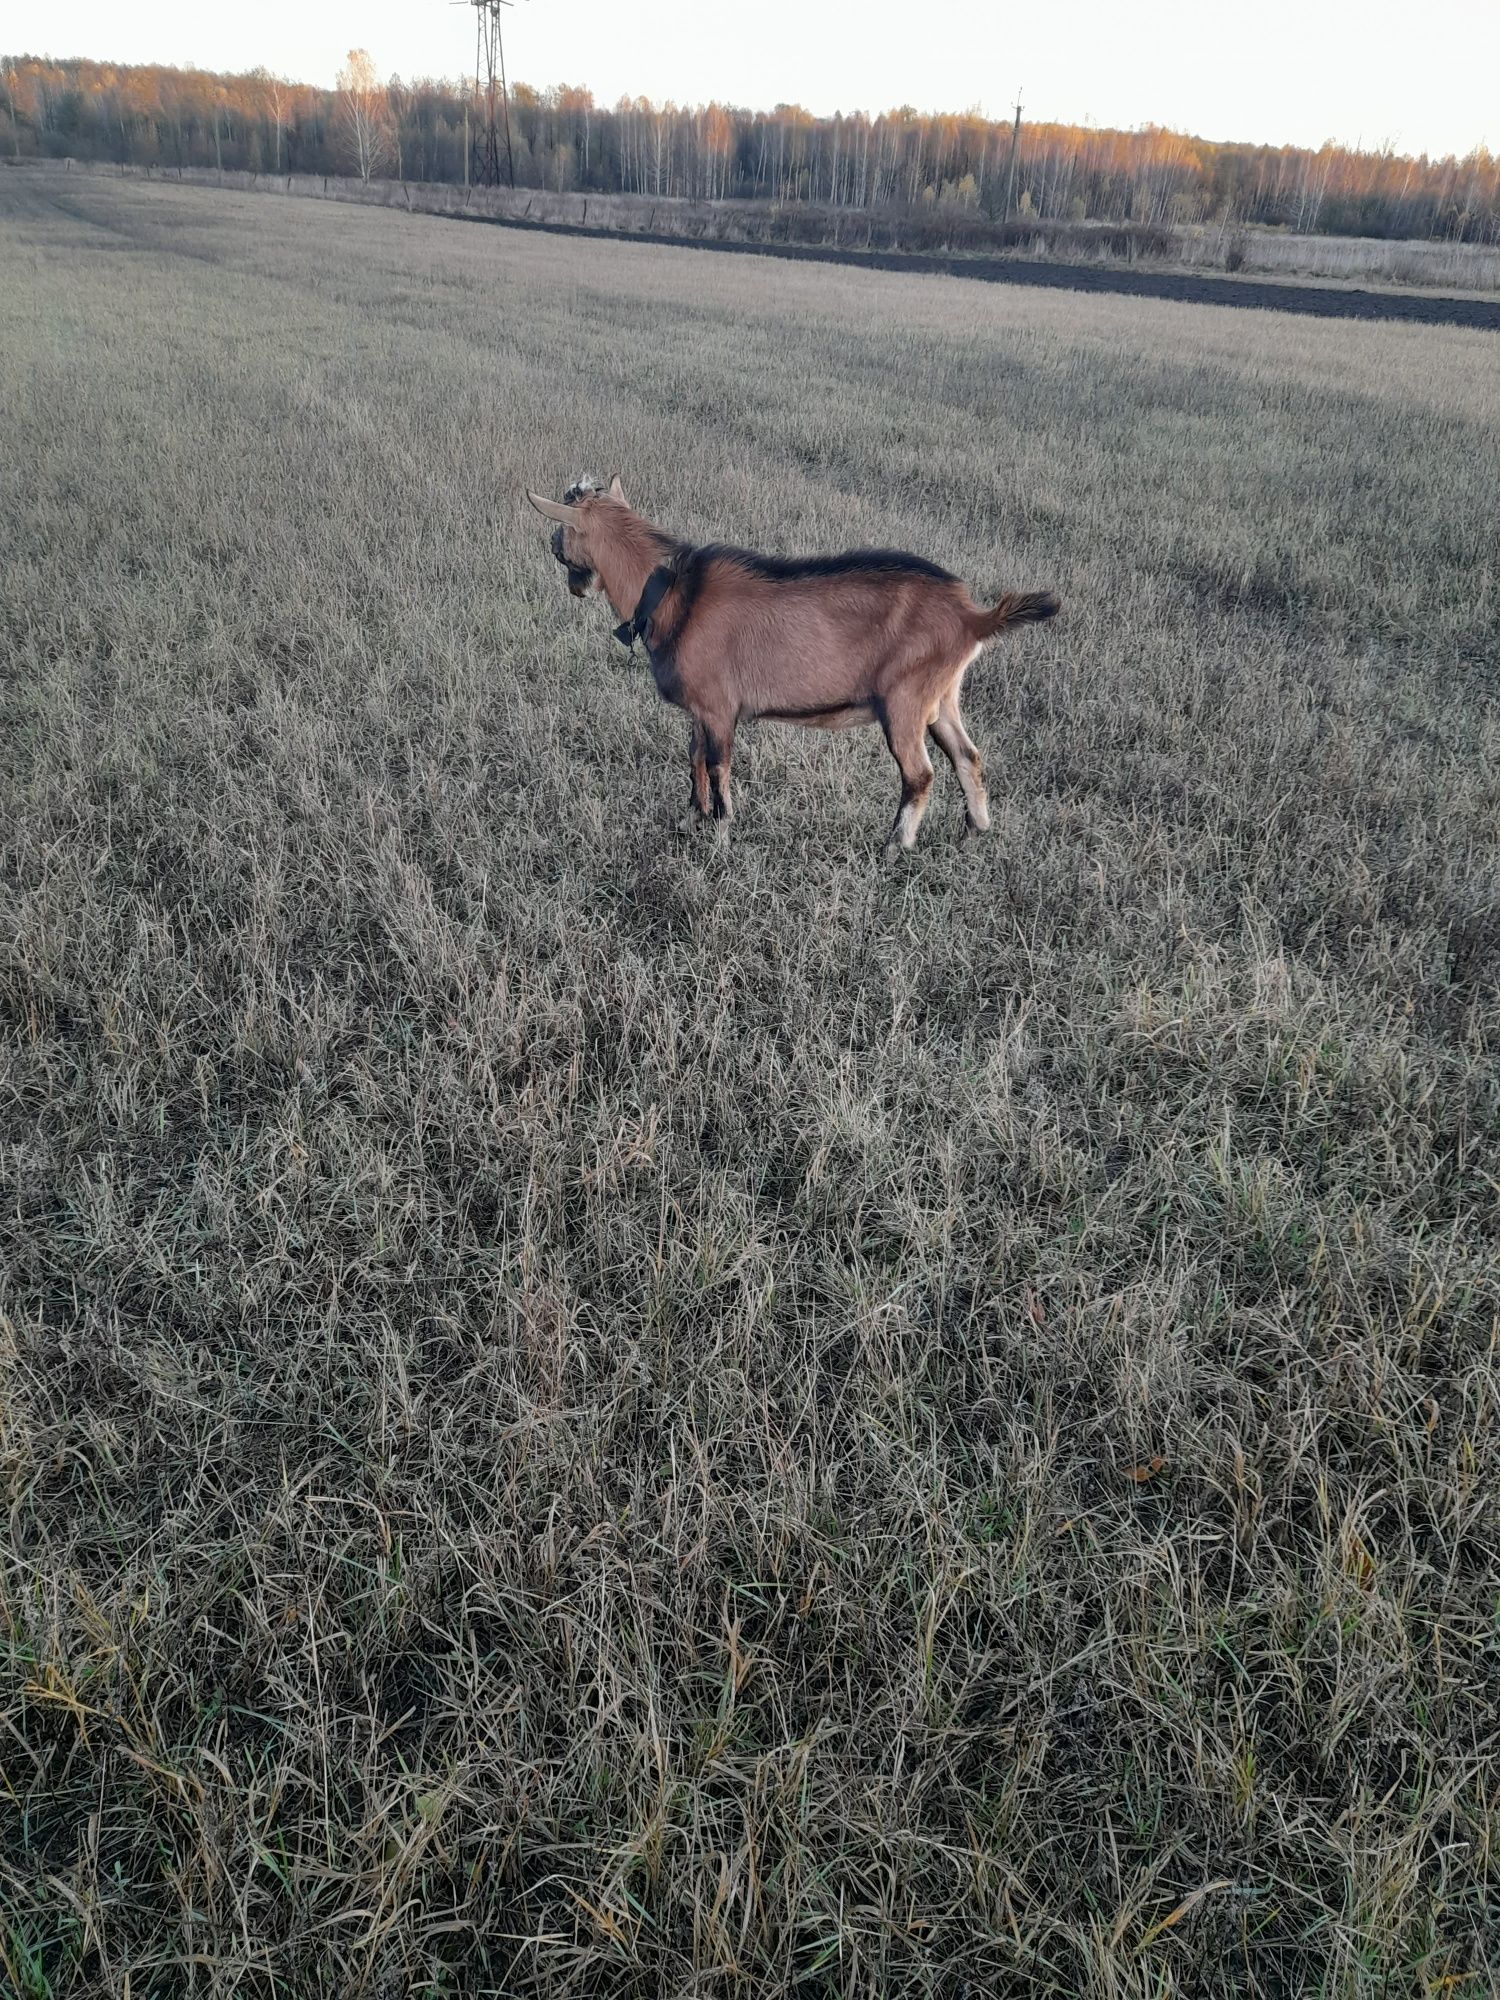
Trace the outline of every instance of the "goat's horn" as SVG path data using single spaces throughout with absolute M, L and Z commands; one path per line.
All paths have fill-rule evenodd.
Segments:
M 580 513 L 578 508 L 550 500 L 528 490 L 527 497 L 535 509 L 545 517 L 561 523 L 572 525 L 578 521 Z

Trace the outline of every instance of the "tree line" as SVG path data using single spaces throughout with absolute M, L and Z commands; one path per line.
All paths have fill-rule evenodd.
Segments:
M 602 107 L 585 88 L 511 86 L 510 145 L 517 185 L 561 191 L 614 192 L 714 201 L 745 197 L 864 210 L 941 206 L 986 216 L 1163 225 L 1213 221 L 1279 226 L 1304 231 L 1500 243 L 1500 160 L 1483 149 L 1441 160 L 1326 145 L 1319 149 L 1211 142 L 1151 126 L 1130 133 L 1046 122 L 995 123 L 975 115 L 924 115 L 910 108 L 820 117 L 788 103 L 762 113 L 716 103 L 689 107 L 629 97 Z M 262 70 L 242 74 L 21 56 L 0 59 L 5 116 L 0 143 L 16 159 L 65 156 L 160 167 L 207 166 L 263 173 L 363 174 L 462 184 L 469 172 L 480 112 L 471 81 L 381 79 L 368 54 L 354 50 L 333 91 L 290 82 Z

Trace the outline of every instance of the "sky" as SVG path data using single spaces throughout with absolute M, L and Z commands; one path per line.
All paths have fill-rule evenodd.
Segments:
M 1500 0 L 1266 0 L 1230 8 L 1194 0 L 1054 0 L 1054 5 L 1007 8 L 991 0 L 864 0 L 757 0 L 749 6 L 714 0 L 516 0 L 504 15 L 508 73 L 532 85 L 584 84 L 605 104 L 625 93 L 692 104 L 715 99 L 754 109 L 795 101 L 818 114 L 897 107 L 1008 117 L 1018 91 L 1030 117 L 1129 129 L 1153 122 L 1212 139 L 1318 146 L 1325 140 L 1437 155 L 1500 147 Z M 6 0 L 0 26 L 8 52 L 244 70 L 261 65 L 299 81 L 328 86 L 350 46 L 368 47 L 381 74 L 456 75 L 473 68 L 473 9 L 439 0 L 275 0 L 224 11 L 180 0 L 140 0 L 126 8 L 99 0 Z

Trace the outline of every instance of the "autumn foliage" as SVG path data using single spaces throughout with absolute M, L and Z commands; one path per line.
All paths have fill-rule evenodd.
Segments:
M 580 87 L 535 88 L 512 86 L 511 123 L 517 182 L 528 187 L 712 200 L 749 196 L 862 210 L 930 206 L 980 215 L 1159 226 L 1205 221 L 1257 223 L 1308 231 L 1500 243 L 1500 161 L 1483 149 L 1443 160 L 1325 146 L 1318 150 L 1208 141 L 1150 126 L 1126 133 L 1044 122 L 1023 125 L 1012 171 L 1010 127 L 971 114 L 926 116 L 911 108 L 819 118 L 793 104 L 758 113 L 715 103 L 694 108 L 628 97 L 605 109 Z M 372 68 L 362 76 L 357 109 L 347 83 L 332 91 L 287 82 L 260 70 L 241 75 L 22 56 L 0 60 L 0 148 L 13 159 L 69 156 L 155 166 L 205 166 L 273 173 L 396 173 L 413 180 L 463 182 L 474 101 L 471 85 L 452 79 L 377 82 Z

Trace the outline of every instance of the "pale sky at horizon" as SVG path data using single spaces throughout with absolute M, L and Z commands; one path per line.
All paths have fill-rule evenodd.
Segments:
M 924 112 L 978 109 L 1005 118 L 1020 86 L 1028 117 L 1130 129 L 1152 122 L 1212 139 L 1317 146 L 1325 140 L 1437 155 L 1500 147 L 1500 0 L 1431 0 L 1423 9 L 1384 0 L 1263 0 L 1251 15 L 1178 0 L 1142 0 L 1128 9 L 1106 0 L 1059 0 L 1049 9 L 1014 10 L 950 0 L 903 7 L 877 0 L 859 9 L 831 0 L 758 0 L 753 9 L 695 0 L 639 0 L 629 8 L 603 0 L 518 0 L 505 16 L 507 66 L 514 81 L 587 85 L 605 105 L 626 93 L 695 104 L 713 99 L 753 109 L 797 101 L 818 114 L 911 105 Z M 381 75 L 460 75 L 473 68 L 473 15 L 442 0 L 269 0 L 257 7 L 219 13 L 178 0 L 152 0 L 124 11 L 99 0 L 8 0 L 4 52 L 245 70 L 261 65 L 299 81 L 328 86 L 350 45 L 368 47 Z

